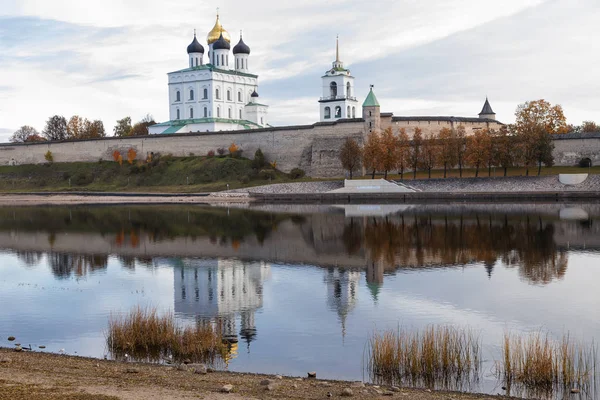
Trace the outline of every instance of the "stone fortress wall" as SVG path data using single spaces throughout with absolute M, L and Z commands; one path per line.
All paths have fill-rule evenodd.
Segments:
M 307 175 L 314 177 L 342 177 L 345 173 L 341 166 L 338 158 L 341 145 L 348 136 L 362 144 L 366 129 L 364 119 L 350 119 L 333 122 L 317 123 L 313 125 L 281 127 L 250 130 L 193 134 L 153 135 L 140 137 L 118 138 L 111 137 L 99 139 L 29 144 L 0 144 L 0 165 L 23 164 L 41 164 L 46 162 L 44 157 L 47 151 L 51 151 L 55 162 L 96 162 L 100 160 L 111 161 L 113 152 L 118 149 L 124 156 L 130 148 L 134 148 L 141 160 L 150 152 L 179 156 L 204 155 L 221 147 L 228 148 L 231 143 L 235 143 L 243 150 L 246 157 L 252 158 L 255 151 L 260 147 L 268 160 L 277 162 L 278 168 L 285 172 L 297 167 L 306 171 Z M 600 165 L 600 134 L 569 134 L 558 137 L 555 141 L 555 165 L 572 166 L 577 165 L 582 158 L 589 158 L 593 165 Z M 382 113 L 381 128 L 393 125 L 395 133 L 399 127 L 406 127 L 410 136 L 414 130 L 417 125 L 426 133 L 437 131 L 445 126 L 451 127 L 463 122 L 425 121 L 396 121 Z M 489 123 L 465 123 L 468 134 Z

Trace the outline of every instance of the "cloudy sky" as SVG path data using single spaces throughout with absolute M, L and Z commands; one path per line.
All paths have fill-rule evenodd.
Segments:
M 517 104 L 540 97 L 563 106 L 569 122 L 578 124 L 583 120 L 600 120 L 600 53 L 596 44 L 600 33 L 600 0 L 305 0 L 298 2 L 266 0 L 245 1 L 151 0 L 0 0 L 0 141 L 5 141 L 15 129 L 27 123 L 41 130 L 47 117 L 57 114 L 103 120 L 110 133 L 117 119 L 130 115 L 135 122 L 150 112 L 158 122 L 168 119 L 166 72 L 187 67 L 186 49 L 196 28 L 202 43 L 214 23 L 217 6 L 224 26 L 236 39 L 240 30 L 252 50 L 250 68 L 261 77 L 259 91 L 264 102 L 270 104 L 271 123 L 277 125 L 314 123 L 317 119 L 320 77 L 333 61 L 336 34 L 340 35 L 341 57 L 356 78 L 356 93 L 361 102 L 373 83 L 383 110 L 398 115 L 438 115 L 477 116 L 487 95 L 501 122 L 512 122 Z

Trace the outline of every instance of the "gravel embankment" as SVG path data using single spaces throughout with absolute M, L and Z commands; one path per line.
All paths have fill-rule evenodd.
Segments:
M 323 182 L 301 182 L 267 185 L 231 190 L 227 192 L 219 192 L 222 193 L 232 194 L 251 193 L 287 194 L 302 193 L 322 193 L 344 187 L 343 181 L 325 181 Z
M 468 178 L 426 179 L 404 182 L 409 186 L 424 192 L 530 192 L 580 191 L 600 191 L 600 175 L 590 175 L 586 181 L 578 185 L 565 185 L 559 182 L 558 176 L 524 177 Z

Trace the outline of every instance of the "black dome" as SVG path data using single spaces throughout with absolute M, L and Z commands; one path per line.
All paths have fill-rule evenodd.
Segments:
M 250 54 L 250 50 L 249 46 L 245 44 L 241 36 L 240 35 L 240 40 L 237 45 L 233 48 L 233 54 Z
M 260 96 L 258 94 L 255 89 L 251 95 L 251 97 L 256 98 Z
M 194 38 L 192 42 L 187 48 L 187 52 L 188 54 L 193 53 L 204 53 L 204 49 L 202 45 L 197 41 L 196 35 L 194 35 Z
M 222 33 L 221 33 L 219 38 L 213 45 L 213 50 L 230 50 L 230 43 L 225 40 Z

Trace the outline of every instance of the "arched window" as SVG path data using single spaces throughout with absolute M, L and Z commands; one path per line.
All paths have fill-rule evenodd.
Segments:
M 341 114 L 342 114 L 341 108 L 340 106 L 336 106 L 335 111 L 335 118 L 341 118 Z
M 194 90 L 192 89 L 190 89 L 189 96 L 189 100 L 194 100 Z
M 346 89 L 347 94 L 347 98 L 350 98 L 351 96 L 351 85 L 349 81 L 346 86 L 347 86 L 347 91 Z
M 241 59 L 241 68 L 244 69 L 244 59 Z
M 240 59 L 236 58 L 236 69 L 239 69 L 239 60 Z
M 228 59 L 228 55 L 226 55 L 226 66 L 230 65 L 229 64 Z
M 354 107 L 352 107 L 352 118 L 356 118 L 356 108 Z
M 370 110 L 369 112 L 369 116 L 372 116 L 372 112 Z
M 208 99 L 208 90 L 209 89 L 205 88 L 203 90 L 203 97 L 204 99 Z
M 215 96 L 217 100 L 220 100 L 220 89 L 218 88 L 216 88 Z
M 334 98 L 337 96 L 337 83 L 335 82 L 331 82 L 330 85 L 330 95 L 333 99 Z
M 240 108 L 239 113 L 239 118 L 240 120 L 243 119 L 242 116 L 242 111 Z
M 240 90 L 238 93 L 238 102 L 242 102 L 242 93 Z
M 204 107 L 203 112 L 204 119 L 205 118 L 209 117 L 208 116 L 208 112 L 207 107 Z
M 232 117 L 232 110 L 230 107 L 228 110 L 228 118 L 231 119 Z
M 264 120 L 262 116 L 261 119 L 261 125 L 264 125 Z
M 176 119 L 179 120 L 180 118 L 180 111 L 178 108 L 176 111 Z
M 177 102 L 181 101 L 181 94 L 179 90 L 177 91 L 176 92 L 176 97 L 175 101 Z
M 230 101 L 232 100 L 231 91 L 229 88 L 227 91 L 227 100 Z
M 196 57 L 196 66 L 198 66 L 199 62 L 198 61 L 198 57 Z
M 194 112 L 193 108 L 190 108 L 189 114 L 189 118 L 192 119 L 194 118 Z
M 326 119 L 330 119 L 331 117 L 331 111 L 330 107 L 325 107 L 324 112 L 324 118 Z
M 221 114 L 220 111 L 220 107 L 217 107 L 217 118 L 220 118 Z
M 346 118 L 350 118 L 351 116 L 351 109 L 349 105 L 347 108 L 347 113 Z
M 225 65 L 225 58 L 223 54 L 221 54 L 221 65 Z

